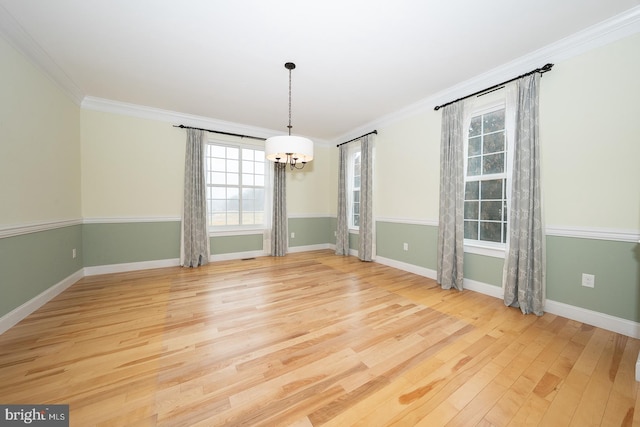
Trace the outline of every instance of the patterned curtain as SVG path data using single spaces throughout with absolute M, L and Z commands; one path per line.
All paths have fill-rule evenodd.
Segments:
M 372 261 L 373 255 L 373 245 L 374 237 L 372 205 L 373 173 L 372 175 L 373 165 L 373 146 L 372 135 L 365 135 L 361 141 L 361 171 L 360 204 L 359 246 L 358 256 L 361 261 Z
M 509 240 L 504 272 L 504 303 L 509 306 L 519 307 L 524 314 L 533 313 L 539 316 L 543 314 L 545 281 L 544 229 L 542 220 L 540 174 L 540 155 L 538 121 L 538 93 L 540 74 L 536 73 L 519 79 L 516 83 L 517 92 L 515 118 L 515 131 L 511 199 L 509 213 Z
M 187 129 L 184 188 L 183 216 L 181 227 L 181 265 L 185 267 L 196 267 L 209 263 L 210 245 L 207 226 L 206 197 L 206 186 L 204 170 L 204 164 L 206 137 L 206 132 L 193 129 Z
M 338 189 L 337 225 L 336 236 L 336 255 L 349 255 L 349 242 L 348 221 L 347 198 L 347 184 L 346 180 L 347 175 L 348 151 L 347 144 L 339 145 L 339 166 Z
M 464 127 L 464 105 L 462 101 L 443 107 L 441 132 L 440 167 L 439 221 L 437 255 L 437 281 L 443 289 L 463 289 L 463 283 L 464 231 L 463 227 L 464 185 L 464 142 L 466 135 Z
M 288 230 L 286 204 L 286 164 L 274 163 L 273 213 L 272 220 L 273 224 L 271 236 L 271 256 L 285 256 L 288 250 Z

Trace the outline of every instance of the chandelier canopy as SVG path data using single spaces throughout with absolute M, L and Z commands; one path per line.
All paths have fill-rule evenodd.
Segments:
M 267 139 L 265 145 L 265 153 L 267 159 L 279 164 L 289 164 L 291 169 L 302 169 L 306 163 L 313 159 L 313 143 L 310 139 L 298 136 L 292 136 L 291 131 L 292 127 L 291 122 L 291 72 L 296 66 L 291 62 L 286 62 L 285 67 L 289 72 L 289 114 L 288 135 L 275 136 Z

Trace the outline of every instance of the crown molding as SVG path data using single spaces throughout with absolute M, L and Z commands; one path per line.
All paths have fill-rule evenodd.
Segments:
M 83 100 L 81 104 L 82 109 L 116 114 L 145 119 L 206 129 L 211 129 L 226 132 L 254 136 L 262 138 L 268 138 L 274 136 L 281 135 L 282 131 L 273 130 L 239 123 L 214 119 L 202 116 L 194 115 L 151 107 L 90 96 L 86 96 Z M 329 146 L 330 142 L 313 138 L 314 143 Z
M 370 129 L 383 127 L 428 110 L 432 110 L 436 106 L 468 95 L 539 67 L 547 63 L 557 63 L 586 52 L 636 34 L 640 32 L 640 6 L 636 6 L 622 13 L 560 40 L 486 72 L 473 78 L 460 83 L 385 116 L 379 118 L 350 131 L 335 139 L 334 143 L 352 138 Z
M 10 45 L 23 54 L 51 80 L 66 95 L 77 105 L 80 105 L 85 95 L 81 89 L 26 31 L 22 27 L 8 11 L 0 4 L 0 33 Z

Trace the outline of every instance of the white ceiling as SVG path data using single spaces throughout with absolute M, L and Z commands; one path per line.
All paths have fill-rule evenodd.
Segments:
M 78 95 L 118 101 L 285 132 L 288 119 L 288 73 L 283 64 L 292 60 L 298 66 L 293 72 L 293 132 L 331 142 L 374 121 L 513 61 L 587 28 L 638 7 L 639 0 L 547 0 L 525 1 L 503 0 L 325 0 L 319 1 L 267 0 L 0 0 L 0 23 L 32 41 Z

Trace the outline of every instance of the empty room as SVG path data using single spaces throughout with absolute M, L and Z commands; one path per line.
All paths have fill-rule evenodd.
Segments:
M 583 1 L 326 1 L 0 0 L 0 425 L 141 426 L 632 426 L 640 423 L 640 8 L 637 0 Z

